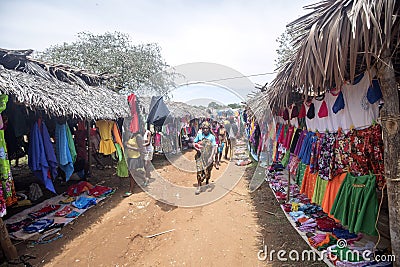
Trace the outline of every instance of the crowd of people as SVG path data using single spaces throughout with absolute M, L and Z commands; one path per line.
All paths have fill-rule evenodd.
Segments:
M 219 169 L 222 158 L 229 161 L 232 157 L 232 150 L 238 136 L 238 128 L 234 121 L 224 120 L 220 121 L 214 120 L 210 122 L 206 121 L 202 122 L 195 138 L 193 147 L 196 151 L 197 180 L 199 185 L 196 194 L 200 193 L 200 188 L 201 184 L 205 179 L 207 185 L 211 176 L 211 172 L 213 168 Z M 148 185 L 151 177 L 150 166 L 153 156 L 154 149 L 153 142 L 153 135 L 149 127 L 142 133 L 134 133 L 129 135 L 124 144 L 127 151 L 127 160 L 129 171 L 130 185 L 129 190 L 123 196 L 129 197 L 134 191 L 135 185 L 137 181 L 141 181 L 144 187 Z

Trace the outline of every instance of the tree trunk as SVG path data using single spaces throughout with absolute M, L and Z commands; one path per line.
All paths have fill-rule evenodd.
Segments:
M 399 157 L 400 131 L 399 99 L 397 85 L 393 65 L 390 56 L 390 51 L 386 50 L 383 54 L 383 61 L 378 67 L 378 74 L 385 103 L 381 114 L 383 130 L 384 152 L 385 175 L 387 184 L 389 215 L 389 221 L 391 240 L 392 252 L 396 257 L 396 262 L 394 262 L 394 266 L 400 266 L 400 215 L 399 217 L 400 209 L 400 161 Z
M 16 259 L 19 256 L 15 247 L 12 243 L 8 234 L 8 232 L 6 226 L 3 221 L 1 217 L 0 218 L 0 243 L 1 247 L 4 252 L 7 259 L 10 260 Z

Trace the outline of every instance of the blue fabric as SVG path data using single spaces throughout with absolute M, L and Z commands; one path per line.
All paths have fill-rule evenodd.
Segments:
M 364 77 L 364 73 L 361 73 L 361 74 L 354 78 L 353 86 L 354 85 L 355 85 L 360 82 L 363 77 Z
M 86 209 L 93 205 L 97 205 L 96 198 L 91 198 L 93 197 L 87 198 L 89 197 L 80 196 L 76 201 L 72 202 L 72 205 L 79 209 Z
M 67 125 L 65 124 L 59 125 L 61 124 L 56 124 L 55 132 L 56 142 L 56 153 L 60 168 L 65 172 L 66 177 L 66 181 L 68 181 L 73 173 L 74 172 L 74 168 L 71 154 L 69 149 L 67 136 L 66 129 Z
M 312 132 L 308 132 L 303 142 L 298 156 L 301 160 L 301 162 L 307 165 L 309 165 L 310 164 L 311 150 L 313 136 L 316 134 Z
M 43 144 L 46 157 L 50 170 L 51 174 L 53 178 L 57 177 L 57 164 L 58 166 L 57 160 L 54 149 L 52 142 L 51 144 L 50 136 L 47 129 L 46 124 L 42 123 L 41 133 L 42 133 L 43 140 Z
M 335 114 L 339 112 L 342 108 L 343 110 L 345 106 L 343 94 L 344 93 L 340 92 L 336 99 L 336 100 L 332 108 L 332 110 Z
M 367 94 L 367 98 L 369 102 L 369 103 L 373 104 L 379 100 L 383 97 L 381 89 L 379 83 L 379 81 L 375 79 L 376 80 L 372 80 L 372 84 L 368 89 Z
M 35 221 L 35 222 L 29 225 L 24 227 L 23 230 L 28 233 L 31 233 L 40 232 L 44 230 L 50 226 L 54 223 L 54 219 L 43 219 L 41 220 Z
M 358 235 L 354 233 L 350 233 L 349 230 L 345 229 L 340 229 L 337 228 L 333 229 L 333 234 L 339 239 L 352 239 L 357 237 Z
M 213 146 L 216 146 L 216 140 L 214 135 L 210 133 L 206 136 L 202 134 L 204 133 L 199 133 L 194 140 L 195 144 L 196 143 L 204 139 L 205 138 L 210 140 Z
M 45 186 L 49 190 L 56 193 L 51 177 L 48 176 L 50 168 L 48 161 L 46 157 L 46 152 L 42 134 L 41 135 L 37 121 L 33 126 L 30 133 L 30 138 L 28 154 L 28 165 L 31 170 L 34 174 Z M 50 139 L 45 141 L 50 143 L 51 145 Z M 41 125 L 45 128 L 43 121 Z M 47 133 L 47 129 L 43 132 Z M 49 161 L 52 161 L 51 157 Z

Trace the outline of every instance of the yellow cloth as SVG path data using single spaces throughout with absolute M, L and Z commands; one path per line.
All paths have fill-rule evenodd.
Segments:
M 128 148 L 127 155 L 128 153 L 128 158 L 139 158 L 140 156 L 140 152 L 135 150 L 131 149 Z M 138 143 L 137 145 L 136 137 L 129 139 L 127 143 L 129 143 L 127 144 L 136 148 L 138 148 Z
M 112 139 L 112 135 L 111 133 L 114 123 L 113 121 L 112 121 L 101 120 L 96 122 L 96 127 L 99 129 L 101 140 L 100 139 L 99 153 L 103 153 L 105 155 L 109 155 L 115 152 L 116 150 L 114 143 Z

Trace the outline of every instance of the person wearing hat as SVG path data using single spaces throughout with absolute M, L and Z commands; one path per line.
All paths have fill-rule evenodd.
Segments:
M 216 153 L 217 147 L 216 138 L 211 132 L 211 128 L 209 122 L 203 122 L 201 126 L 202 132 L 198 134 L 194 140 L 194 147 L 197 152 L 195 156 L 197 172 L 197 176 L 198 186 L 195 194 L 199 194 L 201 190 L 200 188 L 204 180 L 206 180 L 206 185 L 208 185 L 212 170 L 214 157 Z

